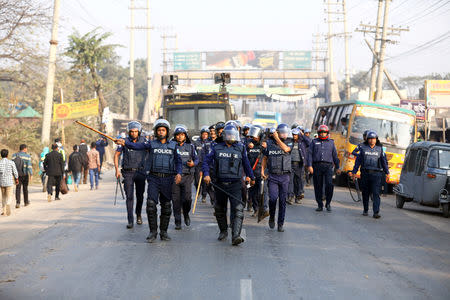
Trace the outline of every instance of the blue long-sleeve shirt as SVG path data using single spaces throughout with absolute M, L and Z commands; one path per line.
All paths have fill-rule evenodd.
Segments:
M 214 167 L 215 163 L 215 158 L 216 154 L 215 150 L 215 146 L 216 145 L 212 146 L 211 151 L 205 155 L 204 160 L 202 166 L 202 170 L 205 177 L 210 175 L 210 166 Z M 244 150 L 242 154 L 242 163 L 245 175 L 253 180 L 255 179 L 252 168 L 249 161 L 245 147 L 243 147 Z M 225 145 L 225 141 L 218 144 Z
M 337 151 L 333 140 L 328 138 L 324 140 L 316 138 L 311 143 L 308 149 L 308 154 L 307 165 L 308 167 L 313 165 L 313 163 L 324 162 L 334 164 L 336 169 L 338 169 L 340 164 L 337 154 Z
M 358 145 L 359 151 L 358 156 L 357 154 L 356 159 L 354 167 L 352 171 L 353 174 L 356 174 L 358 172 L 359 168 L 364 166 L 364 149 Z M 382 169 L 385 174 L 389 174 L 389 170 L 388 165 L 387 158 L 384 151 L 383 150 L 379 159 L 379 163 Z
M 136 150 L 146 150 L 150 152 L 151 152 L 152 148 L 151 143 L 150 141 L 146 140 L 143 142 L 131 142 L 127 139 L 125 139 L 125 146 L 131 149 Z M 174 150 L 174 160 L 176 173 L 182 175 L 182 161 L 181 157 L 176 150 L 175 152 Z M 151 163 L 150 160 L 147 160 L 146 163 Z M 160 143 L 162 143 L 159 141 L 155 141 Z M 166 141 L 167 144 L 170 141 Z

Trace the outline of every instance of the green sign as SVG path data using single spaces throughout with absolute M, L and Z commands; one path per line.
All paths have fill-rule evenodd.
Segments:
M 173 55 L 174 69 L 175 71 L 180 70 L 201 70 L 202 68 L 202 53 L 200 52 L 175 52 Z
M 286 51 L 284 52 L 283 53 L 283 69 L 305 69 L 310 70 L 311 68 L 311 51 Z

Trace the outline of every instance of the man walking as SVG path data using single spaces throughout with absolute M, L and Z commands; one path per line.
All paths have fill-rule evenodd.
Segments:
M 83 184 L 87 184 L 88 168 L 88 161 L 87 152 L 90 150 L 88 145 L 86 143 L 85 139 L 81 139 L 79 146 L 79 151 L 81 154 L 83 158 L 83 166 L 82 170 L 83 180 Z
M 48 194 L 47 199 L 50 203 L 53 191 L 53 186 L 55 186 L 55 200 L 60 200 L 59 196 L 60 190 L 60 183 L 64 173 L 64 163 L 63 156 L 58 150 L 58 144 L 51 144 L 52 151 L 46 155 L 44 162 L 44 168 L 48 177 L 47 188 L 47 192 Z
M 95 182 L 95 189 L 98 189 L 99 174 L 101 166 L 100 163 L 100 157 L 99 153 L 96 149 L 96 143 L 92 141 L 91 146 L 91 150 L 87 153 L 88 159 L 89 176 L 90 180 L 90 189 L 93 190 L 94 188 L 94 180 Z
M 15 163 L 7 159 L 9 152 L 7 149 L 2 149 L 0 155 L 1 153 L 0 168 L 0 185 L 2 196 L 2 215 L 10 216 L 11 212 L 11 208 L 10 207 L 12 199 L 12 191 L 14 184 L 18 184 L 18 173 L 16 168 Z
M 81 153 L 80 153 L 77 145 L 73 145 L 73 153 L 69 156 L 68 171 L 72 173 L 73 178 L 74 182 L 74 188 L 75 192 L 78 192 L 79 185 L 81 177 L 81 173 L 83 165 L 83 157 Z
M 96 149 L 99 153 L 100 159 L 100 171 L 99 171 L 101 174 L 101 169 L 105 153 L 105 147 L 109 146 L 106 138 L 102 136 L 101 138 L 96 141 Z M 99 179 L 101 179 L 100 174 L 99 175 Z
M 13 154 L 12 159 L 14 161 L 19 176 L 18 180 L 19 182 L 16 188 L 16 208 L 20 208 L 21 188 L 23 189 L 24 203 L 25 207 L 29 205 L 28 189 L 28 185 L 32 178 L 32 165 L 31 156 L 27 152 L 27 147 L 24 143 L 19 146 L 19 152 Z

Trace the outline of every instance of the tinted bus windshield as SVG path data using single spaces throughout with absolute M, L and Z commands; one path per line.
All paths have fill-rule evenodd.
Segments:
M 414 116 L 398 112 L 370 107 L 358 107 L 352 126 L 352 136 L 361 140 L 362 133 L 366 130 L 373 130 L 378 134 L 380 142 L 402 149 L 406 149 L 410 144 L 414 142 Z
M 192 107 L 188 109 L 170 109 L 168 112 L 168 121 L 172 124 L 185 124 L 188 129 L 192 129 L 196 127 L 195 119 L 195 111 Z
M 225 109 L 223 108 L 199 108 L 198 110 L 198 114 L 199 126 L 208 125 L 221 121 L 225 122 L 227 120 L 225 114 Z

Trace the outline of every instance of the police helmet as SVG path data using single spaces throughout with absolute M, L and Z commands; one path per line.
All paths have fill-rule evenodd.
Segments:
M 248 130 L 252 127 L 252 125 L 248 123 L 246 123 L 242 128 L 243 131 Z
M 307 128 L 304 130 L 304 133 L 311 133 L 311 129 Z
M 130 121 L 127 125 L 127 132 L 130 132 L 130 130 L 135 129 L 137 129 L 140 135 L 142 131 L 142 124 L 141 126 L 140 122 L 136 121 Z
M 289 126 L 285 123 L 282 123 L 278 125 L 276 129 L 278 132 L 279 133 L 284 133 L 289 134 L 290 130 Z
M 221 129 L 224 129 L 225 127 L 225 123 L 223 122 L 218 122 L 217 124 L 216 122 L 215 129 L 217 131 Z
M 242 124 L 239 120 L 235 120 L 233 121 L 237 124 L 235 125 L 239 128 L 242 128 Z
M 366 140 L 367 138 L 367 134 L 371 131 L 369 130 L 365 130 L 363 134 L 363 139 Z
M 367 134 L 367 140 L 370 139 L 377 139 L 378 137 L 377 133 L 374 131 L 369 131 Z
M 294 122 L 291 127 L 291 129 L 297 128 L 299 126 L 298 123 Z
M 209 135 L 210 131 L 210 128 L 209 130 L 208 126 L 202 126 L 200 131 L 200 135 L 201 134 L 205 132 L 207 132 Z
M 225 126 L 232 125 L 237 128 L 238 128 L 238 126 L 235 120 L 228 120 L 225 124 Z
M 262 126 L 258 125 L 254 125 L 252 126 L 251 126 L 247 135 L 250 137 L 258 138 L 262 138 L 262 137 L 264 133 L 264 128 Z
M 327 139 L 329 134 L 329 130 L 327 125 L 320 125 L 318 128 L 317 133 L 318 131 L 318 135 L 320 139 Z M 319 134 L 322 132 L 326 132 L 328 134 L 324 137 L 323 137 Z
M 240 136 L 239 132 L 235 126 L 233 125 L 228 125 L 226 126 L 225 127 L 222 135 L 224 140 L 224 141 L 232 143 L 240 141 Z
M 170 124 L 167 120 L 163 119 L 159 119 L 157 120 L 156 120 L 153 127 L 153 128 L 155 132 L 158 128 L 162 127 L 165 127 L 169 132 L 170 128 Z
M 304 131 L 304 127 L 300 125 L 296 128 L 299 129 L 300 131 Z
M 293 130 L 292 128 L 292 135 L 299 135 L 300 134 L 300 130 L 298 128 L 294 128 Z
M 184 133 L 187 137 L 187 131 L 188 133 L 186 126 L 182 124 L 179 124 L 175 127 L 174 132 L 174 136 L 179 135 L 177 134 Z

